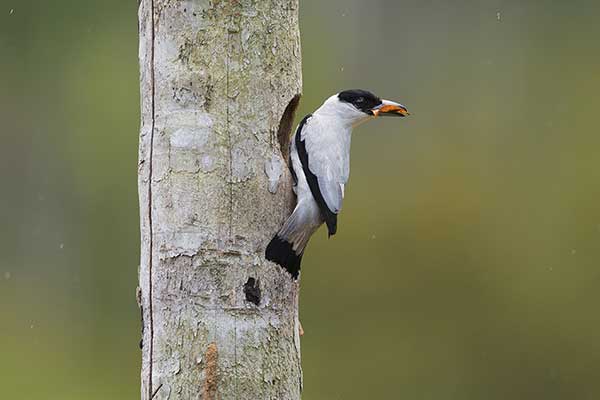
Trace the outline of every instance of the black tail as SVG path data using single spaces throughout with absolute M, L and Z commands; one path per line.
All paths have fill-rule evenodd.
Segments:
M 266 259 L 275 262 L 288 271 L 294 279 L 298 278 L 302 256 L 302 253 L 298 256 L 292 248 L 292 244 L 283 239 L 282 239 L 275 235 L 268 245 L 265 252 Z

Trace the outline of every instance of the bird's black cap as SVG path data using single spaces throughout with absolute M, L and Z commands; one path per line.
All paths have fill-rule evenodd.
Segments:
M 350 90 L 345 90 L 339 93 L 338 96 L 339 100 L 345 102 L 349 103 L 353 105 L 358 109 L 368 114 L 372 114 L 372 109 L 382 103 L 381 99 L 372 93 L 368 91 L 359 89 L 352 89 Z

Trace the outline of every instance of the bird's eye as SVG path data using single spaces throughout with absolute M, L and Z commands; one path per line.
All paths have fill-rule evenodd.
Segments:
M 363 97 L 359 97 L 355 100 L 357 101 L 355 102 L 359 104 L 364 102 L 364 98 Z

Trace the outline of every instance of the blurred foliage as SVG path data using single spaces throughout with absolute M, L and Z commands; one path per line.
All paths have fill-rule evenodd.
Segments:
M 328 240 L 323 230 L 313 240 L 304 259 L 300 318 L 306 332 L 302 342 L 306 400 L 383 398 L 434 399 L 599 399 L 600 321 L 596 313 L 600 298 L 600 139 L 598 121 L 600 82 L 600 4 L 596 1 L 385 1 L 301 0 L 305 94 L 300 115 L 314 110 L 324 98 L 343 88 L 365 88 L 407 105 L 414 115 L 406 120 L 381 119 L 358 128 L 353 138 L 352 175 L 336 237 Z M 139 387 L 139 313 L 134 299 L 139 251 L 136 175 L 139 104 L 136 1 L 0 1 L 0 177 L 2 182 L 0 248 L 0 383 L 3 399 L 137 399 Z

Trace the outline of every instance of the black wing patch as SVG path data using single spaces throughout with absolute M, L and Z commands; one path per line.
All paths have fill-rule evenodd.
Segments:
M 304 117 L 300 123 L 295 136 L 295 142 L 299 157 L 311 192 L 319 207 L 321 214 L 327 225 L 329 237 L 335 234 L 337 230 L 337 214 L 333 213 L 328 207 L 319 188 L 317 177 L 309 170 L 308 154 L 303 140 L 301 140 L 301 133 L 306 121 L 311 117 L 311 114 Z

